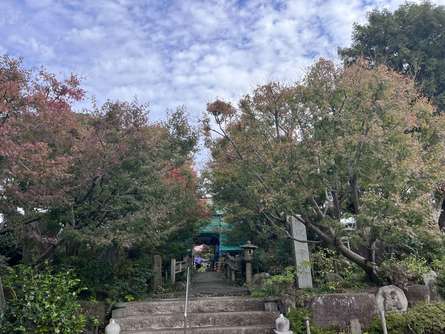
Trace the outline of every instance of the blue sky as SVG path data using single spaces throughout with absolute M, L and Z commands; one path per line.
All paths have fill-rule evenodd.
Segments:
M 222 1 L 174 0 L 168 1 L 150 0 L 2 0 L 0 15 L 0 53 L 23 57 L 25 65 L 32 67 L 43 66 L 60 76 L 72 72 L 77 73 L 81 78 L 88 97 L 95 96 L 99 104 L 108 99 L 132 100 L 136 95 L 140 102 L 150 102 L 153 120 L 163 119 L 167 111 L 183 104 L 195 122 L 205 109 L 206 103 L 218 97 L 235 101 L 258 85 L 273 80 L 293 82 L 299 79 L 307 67 L 319 57 L 337 58 L 337 47 L 349 46 L 353 22 L 365 22 L 367 12 L 375 7 L 396 9 L 404 0 L 325 0 L 287 0 L 268 1 L 262 0 Z M 436 4 L 445 4 L 445 0 L 436 0 Z

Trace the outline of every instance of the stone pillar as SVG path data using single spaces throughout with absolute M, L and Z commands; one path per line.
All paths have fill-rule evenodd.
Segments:
M 173 258 L 171 260 L 170 273 L 172 286 L 173 285 L 175 284 L 176 266 L 176 260 L 177 259 Z
M 153 272 L 154 277 L 153 286 L 154 290 L 160 290 L 158 289 L 162 288 L 162 257 L 159 255 L 154 255 L 154 259 Z
M 350 330 L 351 334 L 362 334 L 362 330 L 361 325 L 358 319 L 354 319 L 350 320 Z
M 309 255 L 309 250 L 307 242 L 302 242 L 294 241 L 294 249 L 295 261 L 297 270 L 298 288 L 312 288 L 313 286 L 312 280 L 311 267 Z M 289 217 L 289 222 L 291 226 L 292 237 L 299 240 L 307 241 L 306 226 L 302 223 L 295 217 Z
M 231 269 L 230 268 L 231 276 L 231 280 L 234 282 L 236 279 L 236 274 L 235 270 Z
M 252 280 L 252 263 L 250 261 L 246 261 L 246 269 L 245 267 L 246 273 L 246 284 L 248 287 L 251 286 Z

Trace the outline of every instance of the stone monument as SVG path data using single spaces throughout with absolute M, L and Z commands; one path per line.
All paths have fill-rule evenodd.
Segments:
M 289 217 L 289 222 L 291 226 L 292 237 L 294 238 L 294 252 L 297 271 L 298 287 L 301 288 L 312 288 L 313 286 L 309 254 L 309 250 L 307 242 L 307 236 L 306 227 L 300 220 L 295 217 Z M 295 241 L 297 240 L 300 240 L 304 242 Z
M 402 289 L 399 288 L 393 285 L 388 285 L 390 286 L 385 286 L 380 288 L 377 293 L 376 298 L 376 303 L 378 308 L 380 312 L 388 313 L 389 312 L 406 312 L 408 307 L 408 301 Z
M 425 285 L 431 289 L 433 288 L 436 282 L 438 274 L 434 271 L 432 269 L 431 271 L 422 275 L 423 280 Z

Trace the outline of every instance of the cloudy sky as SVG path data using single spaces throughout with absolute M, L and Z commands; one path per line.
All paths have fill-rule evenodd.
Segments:
M 288 82 L 296 81 L 313 61 L 320 57 L 337 58 L 337 47 L 349 46 L 353 22 L 365 22 L 367 12 L 376 7 L 394 9 L 405 0 L 237 0 L 28 0 L 2 0 L 0 15 L 0 53 L 23 57 L 25 64 L 30 67 L 43 66 L 61 76 L 73 72 L 80 75 L 89 97 L 94 96 L 100 104 L 107 99 L 131 99 L 136 96 L 142 102 L 150 102 L 153 118 L 158 120 L 164 117 L 167 110 L 184 104 L 195 122 L 205 109 L 206 103 L 218 97 L 235 101 L 258 85 L 273 80 Z M 436 0 L 435 3 L 445 4 L 445 0 Z

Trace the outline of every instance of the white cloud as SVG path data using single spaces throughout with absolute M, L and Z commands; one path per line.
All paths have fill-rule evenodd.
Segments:
M 337 58 L 337 47 L 347 46 L 350 42 L 353 22 L 365 22 L 367 12 L 375 7 L 394 9 L 406 0 L 376 0 L 372 2 L 361 0 L 275 0 L 250 0 L 241 2 L 233 0 L 174 0 L 165 2 L 154 0 L 79 0 L 75 2 L 29 0 L 22 4 L 13 0 L 6 0 L 0 18 L 0 52 L 4 49 L 11 54 L 24 57 L 26 63 L 35 66 L 45 66 L 58 73 L 77 73 L 84 78 L 84 87 L 101 102 L 109 98 L 130 99 L 137 95 L 142 102 L 150 102 L 155 119 L 163 118 L 167 109 L 173 109 L 178 105 L 186 105 L 195 120 L 204 110 L 207 102 L 217 97 L 235 101 L 258 85 L 271 80 L 293 82 L 299 79 L 310 64 L 320 57 Z M 445 0 L 436 0 L 437 4 L 445 4 Z

